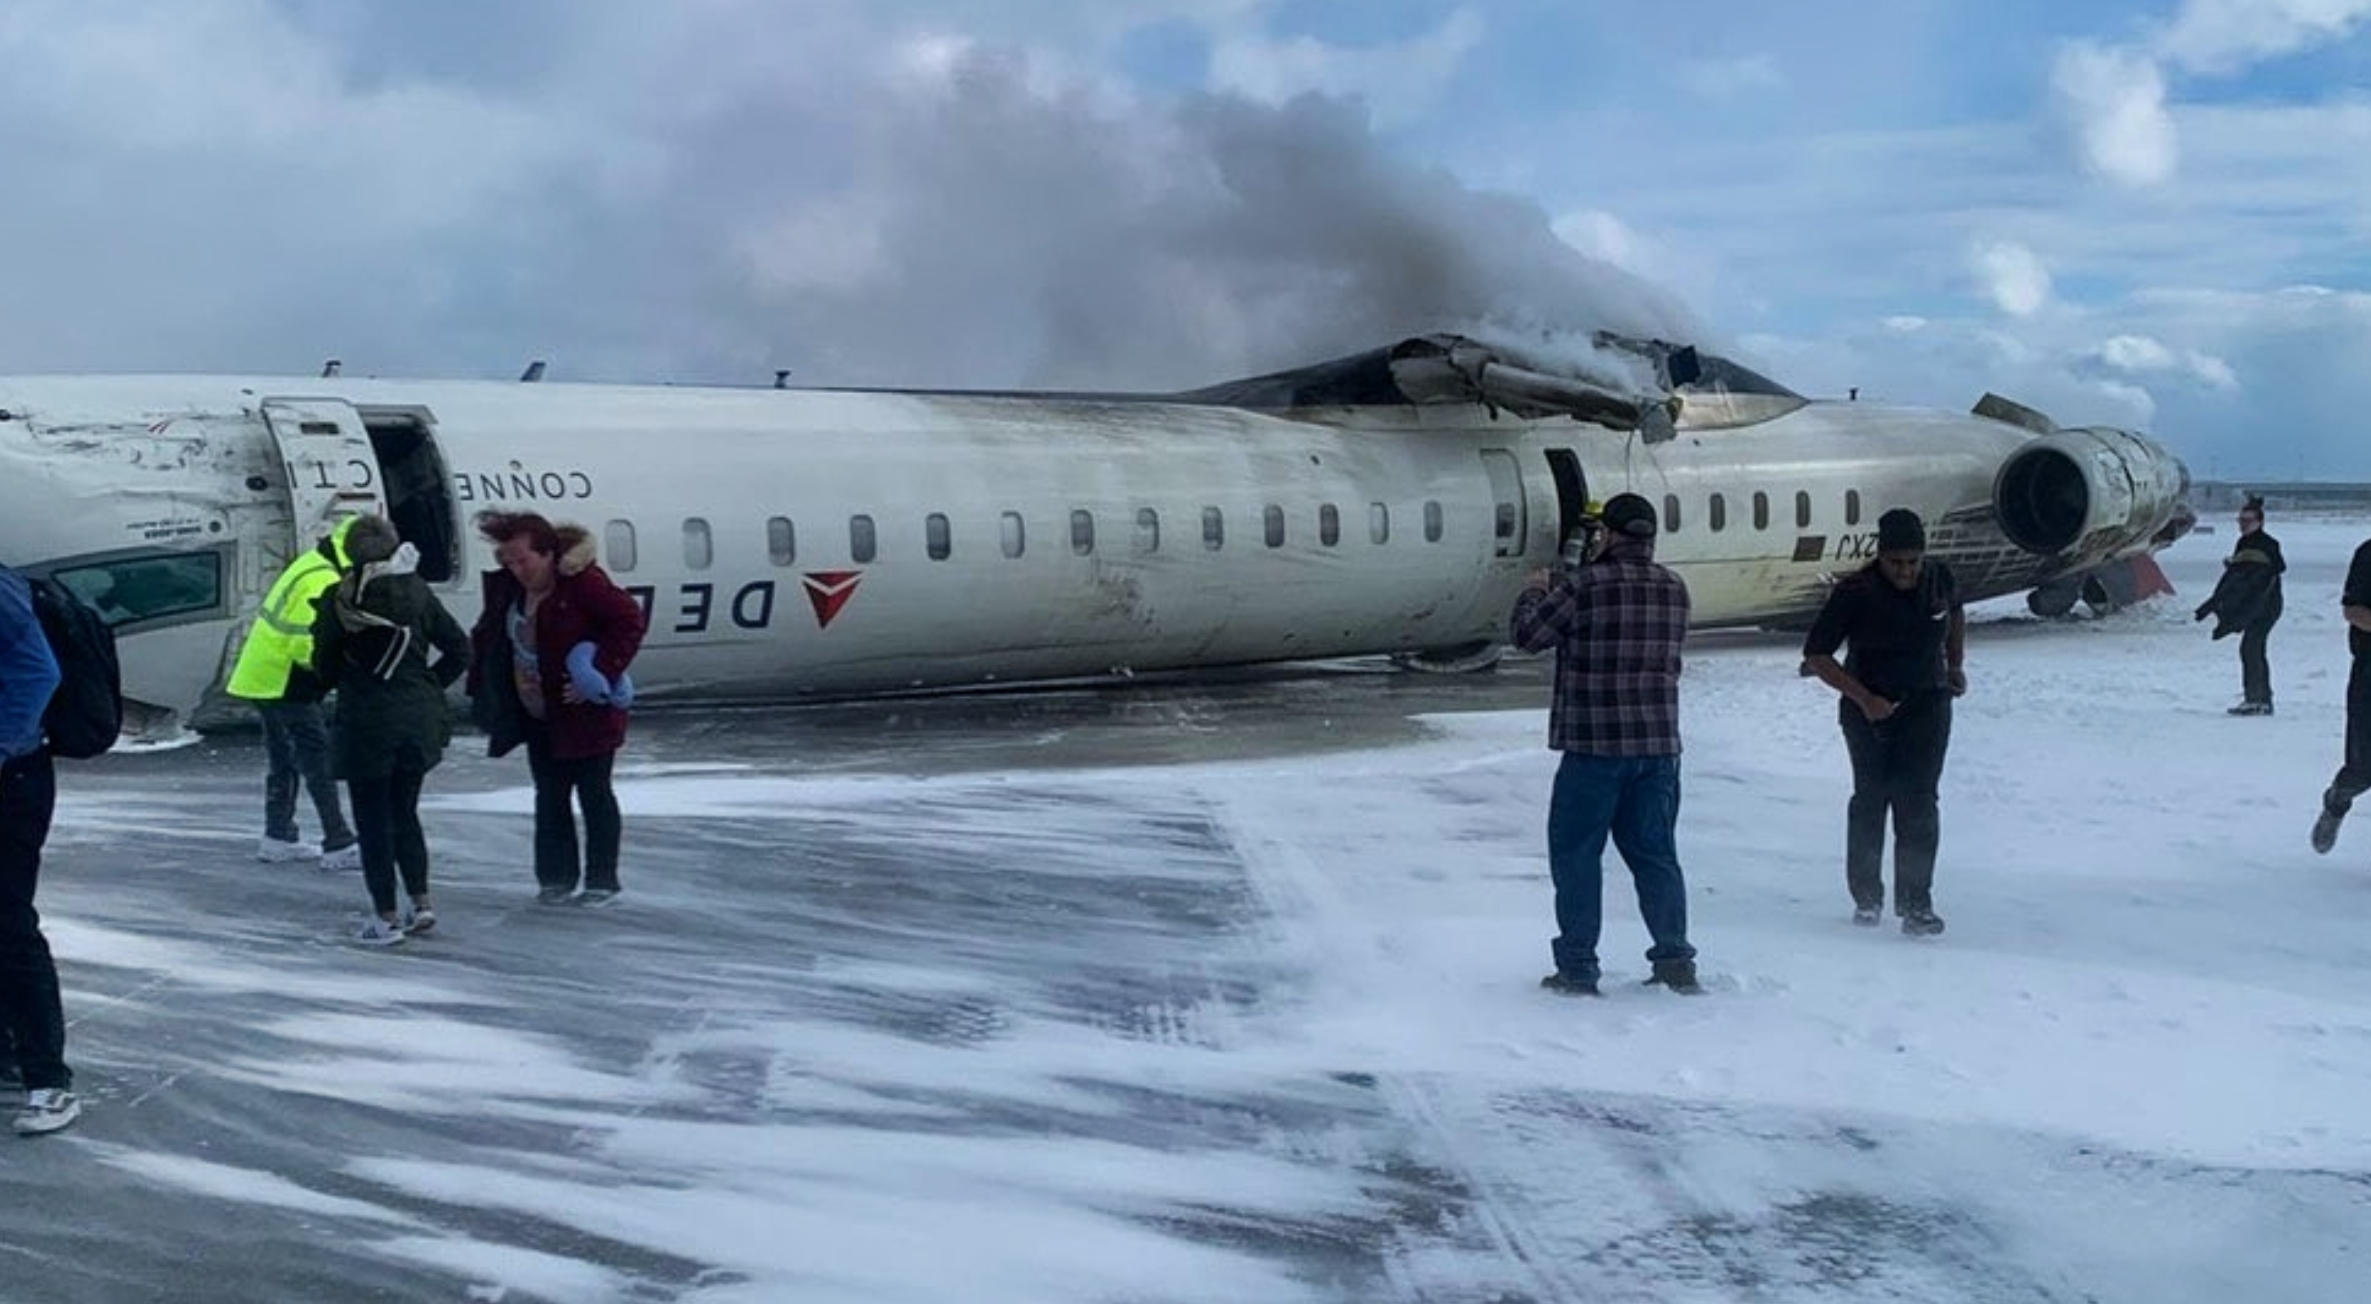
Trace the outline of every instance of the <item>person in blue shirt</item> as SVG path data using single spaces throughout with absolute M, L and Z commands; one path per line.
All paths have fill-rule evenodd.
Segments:
M 52 1132 L 71 1124 L 81 1112 L 64 1057 L 65 1026 L 56 967 L 34 905 L 41 856 L 54 811 L 55 775 L 42 730 L 43 716 L 61 674 L 34 610 L 29 585 L 15 572 L 0 566 L 0 1022 L 13 1046 L 26 1098 L 13 1123 L 24 1136 Z

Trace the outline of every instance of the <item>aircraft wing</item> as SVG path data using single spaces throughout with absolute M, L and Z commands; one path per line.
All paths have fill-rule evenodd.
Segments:
M 1296 369 L 1221 384 L 1173 396 L 1179 401 L 1267 410 L 1345 406 L 1478 404 L 1528 419 L 1564 416 L 1622 431 L 1644 431 L 1652 441 L 1667 437 L 1680 402 L 1677 396 L 1636 391 L 1619 381 L 1587 374 L 1575 364 L 1526 355 L 1506 346 L 1451 333 L 1408 338 L 1394 345 Z

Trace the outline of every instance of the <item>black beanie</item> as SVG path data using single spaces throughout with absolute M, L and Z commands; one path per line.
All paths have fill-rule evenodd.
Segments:
M 1922 521 L 1916 513 L 1906 508 L 1894 508 L 1883 513 L 1878 520 L 1877 545 L 1880 552 L 1923 552 L 1926 548 L 1925 532 Z
M 1632 493 L 1621 493 L 1606 501 L 1600 517 L 1611 533 L 1637 538 L 1653 538 L 1657 532 L 1657 519 L 1654 507 L 1645 497 Z

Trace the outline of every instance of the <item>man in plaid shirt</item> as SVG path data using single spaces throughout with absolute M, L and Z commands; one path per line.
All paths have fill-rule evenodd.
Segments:
M 1569 995 L 1597 995 L 1600 970 L 1596 950 L 1602 920 L 1602 857 L 1609 834 L 1630 870 L 1650 937 L 1651 981 L 1688 994 L 1700 991 L 1687 929 L 1685 883 L 1674 845 L 1679 802 L 1678 682 L 1691 602 L 1685 583 L 1653 558 L 1656 512 L 1645 498 L 1625 492 L 1604 504 L 1602 546 L 1587 562 L 1552 582 L 1547 571 L 1535 572 L 1513 611 L 1512 640 L 1526 651 L 1558 650 L 1549 745 L 1562 753 L 1549 810 L 1548 847 L 1559 934 L 1551 944 L 1555 968 L 1541 986 Z

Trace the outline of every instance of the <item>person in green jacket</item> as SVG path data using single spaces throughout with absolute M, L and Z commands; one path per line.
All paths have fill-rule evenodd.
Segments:
M 348 823 L 329 764 L 327 723 L 321 702 L 328 688 L 310 671 L 315 605 L 349 567 L 343 543 L 356 518 L 348 517 L 315 547 L 293 560 L 270 587 L 242 647 L 226 689 L 231 696 L 252 702 L 261 720 L 266 748 L 265 827 L 256 858 L 269 863 L 318 858 L 324 870 L 352 870 L 362 864 L 356 836 Z M 296 815 L 300 779 L 314 806 L 323 834 L 318 850 L 301 842 Z
M 355 939 L 367 945 L 389 945 L 434 929 L 436 919 L 430 898 L 428 849 L 417 811 L 424 777 L 439 762 L 451 735 L 446 690 L 464 675 L 470 659 L 470 639 L 416 571 L 417 553 L 383 516 L 358 517 L 344 540 L 351 567 L 320 605 L 313 629 L 313 668 L 339 695 L 331 749 L 333 767 L 347 788 L 360 838 L 362 868 L 374 915 L 363 920 Z M 397 873 L 412 907 L 408 918 L 398 915 Z

